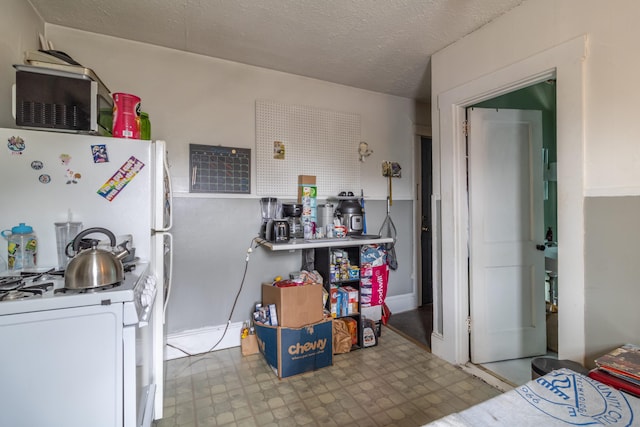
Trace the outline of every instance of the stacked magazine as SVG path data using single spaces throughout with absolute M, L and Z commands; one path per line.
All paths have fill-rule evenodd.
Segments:
M 632 344 L 626 344 L 596 359 L 595 362 L 597 367 L 589 372 L 589 376 L 594 379 L 617 389 L 624 391 L 637 397 L 640 397 L 640 346 Z

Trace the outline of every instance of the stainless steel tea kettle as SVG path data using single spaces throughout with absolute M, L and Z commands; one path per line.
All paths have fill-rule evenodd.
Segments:
M 98 240 L 91 240 L 91 248 L 80 250 L 80 246 L 83 238 L 90 234 L 98 232 L 106 235 L 110 240 L 111 247 L 116 246 L 116 239 L 114 234 L 110 231 L 103 228 L 98 227 L 87 229 L 78 234 L 73 241 L 73 252 L 77 254 L 70 261 L 65 271 L 65 288 L 78 290 L 83 289 L 92 289 L 116 284 L 124 280 L 124 268 L 121 260 L 129 254 L 129 249 L 121 247 L 122 251 L 116 253 L 103 249 L 98 248 Z

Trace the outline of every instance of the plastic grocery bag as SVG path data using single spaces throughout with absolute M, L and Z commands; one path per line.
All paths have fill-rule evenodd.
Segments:
M 387 262 L 387 252 L 384 245 L 366 245 L 361 250 L 361 264 L 360 268 L 361 282 L 361 302 L 362 306 L 378 306 L 383 304 L 386 298 L 389 276 L 389 266 Z
M 389 271 L 389 267 L 386 265 L 381 266 L 371 267 L 371 306 L 375 306 L 382 305 L 385 301 L 386 296 L 387 292 Z

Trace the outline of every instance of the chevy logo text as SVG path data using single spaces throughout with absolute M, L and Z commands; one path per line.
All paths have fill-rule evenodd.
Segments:
M 289 346 L 288 351 L 289 355 L 298 355 L 303 354 L 310 351 L 318 350 L 322 351 L 326 346 L 327 340 L 326 338 L 313 342 L 307 342 L 302 345 L 299 343 Z

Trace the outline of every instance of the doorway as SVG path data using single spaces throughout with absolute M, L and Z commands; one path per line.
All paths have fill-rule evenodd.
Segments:
M 588 56 L 587 38 L 584 34 L 495 70 L 477 74 L 473 69 L 465 74 L 466 83 L 448 84 L 447 78 L 438 83 L 441 87 L 435 91 L 433 111 L 435 157 L 433 162 L 438 168 L 434 181 L 434 199 L 438 205 L 436 219 L 438 232 L 435 245 L 437 262 L 434 267 L 442 279 L 441 285 L 434 283 L 434 303 L 436 332 L 432 336 L 432 353 L 451 363 L 465 367 L 469 361 L 469 347 L 467 315 L 469 306 L 468 283 L 468 257 L 466 165 L 465 138 L 462 132 L 465 108 L 491 98 L 550 79 L 557 79 L 557 150 L 558 200 L 563 201 L 558 207 L 558 238 L 562 246 L 560 255 L 563 259 L 557 270 L 562 283 L 558 290 L 558 299 L 573 302 L 559 313 L 558 339 L 562 343 L 557 354 L 560 359 L 582 360 L 585 356 L 586 337 L 584 333 L 585 317 L 583 306 L 585 295 L 584 260 L 585 256 L 584 185 L 585 61 Z
M 433 234 L 432 207 L 433 181 L 432 146 L 432 137 L 421 136 L 420 143 L 420 168 L 421 174 L 420 197 L 420 206 L 421 216 L 420 220 L 421 270 L 421 274 L 420 303 L 417 309 L 418 317 L 421 322 L 424 336 L 428 347 L 431 348 L 431 337 L 433 330 Z
M 432 225 L 432 209 L 431 202 L 433 191 L 433 187 L 432 142 L 432 138 L 422 136 L 420 145 L 421 159 L 421 240 L 421 289 L 420 306 L 433 305 L 433 262 L 432 258 L 433 254 L 432 246 L 433 242 Z M 431 330 L 427 332 L 431 335 Z
M 415 303 L 417 307 L 411 310 L 398 313 L 393 313 L 389 320 L 388 326 L 407 338 L 418 344 L 431 349 L 431 337 L 433 330 L 433 253 L 433 222 L 432 218 L 433 168 L 432 158 L 433 158 L 432 138 L 427 136 L 420 136 L 418 145 L 419 159 L 420 183 L 418 187 L 418 201 L 419 209 L 418 214 L 420 230 L 419 235 L 420 253 L 419 260 L 420 276 Z
M 555 171 L 556 157 L 556 86 L 553 78 L 474 105 L 470 108 L 482 122 L 470 123 L 475 140 L 470 141 L 469 163 L 476 166 L 476 172 L 470 171 L 469 197 L 483 202 L 469 204 L 470 234 L 470 274 L 475 274 L 477 279 L 469 278 L 469 298 L 471 326 L 470 341 L 470 360 L 515 385 L 521 385 L 530 379 L 532 356 L 546 355 L 557 357 L 557 311 L 550 313 L 548 274 L 543 273 L 544 257 L 539 251 L 545 239 L 545 230 L 553 230 L 548 234 L 557 235 L 557 191 Z M 529 154 L 521 151 L 524 161 L 516 168 L 501 167 L 497 175 L 489 163 L 499 156 L 507 157 L 506 153 L 514 148 L 516 134 L 510 134 L 501 149 L 485 159 L 478 159 L 483 153 L 478 126 L 489 132 L 502 132 L 506 129 L 529 128 L 523 114 L 533 114 L 534 109 L 541 118 L 542 141 L 537 149 L 530 148 L 532 161 L 527 160 Z M 508 230 L 509 218 L 526 226 L 512 231 L 523 237 L 523 250 L 510 251 L 492 259 L 491 265 L 484 266 L 483 259 L 487 260 L 491 252 L 516 243 L 518 239 L 504 238 Z M 525 185 L 519 187 L 509 184 L 500 191 L 495 192 L 477 183 L 484 180 L 489 186 L 491 176 L 499 178 L 491 187 L 503 187 L 507 170 L 513 170 L 515 179 Z M 483 302 L 484 296 L 499 290 L 501 310 L 491 309 Z M 527 205 L 538 199 L 535 210 L 508 208 L 518 197 Z M 532 271 L 537 274 L 516 274 L 510 279 L 506 272 L 517 272 L 516 266 L 522 263 L 525 269 L 520 272 Z M 482 221 L 484 231 L 474 230 L 474 219 L 484 215 L 490 215 Z M 498 324 L 510 325 L 491 329 L 490 318 L 501 319 L 510 315 L 511 321 L 497 320 Z M 492 218 L 498 220 L 492 236 L 481 237 L 492 229 L 485 224 L 491 224 Z M 503 203 L 510 187 L 516 192 L 509 197 L 511 202 Z M 512 253 L 521 254 L 510 262 L 503 258 Z M 512 304 L 503 299 L 513 291 L 510 298 L 518 298 Z M 545 320 L 554 315 L 555 322 L 550 322 L 545 329 Z M 491 134 L 490 139 L 495 146 L 498 134 Z M 526 148 L 529 140 L 527 136 L 519 144 Z M 483 188 L 490 192 L 483 196 L 476 193 Z M 518 318 L 525 321 L 521 329 L 517 329 Z M 519 196 L 527 194 L 530 188 L 535 189 L 533 195 Z M 514 216 L 503 209 L 518 213 Z M 483 244 L 477 239 L 489 239 Z M 491 297 L 491 301 L 497 302 L 499 298 Z M 476 209 L 482 209 L 486 214 L 479 213 Z M 527 172 L 534 163 L 536 168 Z M 482 249 L 474 253 L 473 247 Z M 485 283 L 491 277 L 492 284 Z M 498 335 L 504 339 L 495 340 Z M 548 244 L 556 245 L 556 240 Z M 506 262 L 508 266 L 500 266 Z

